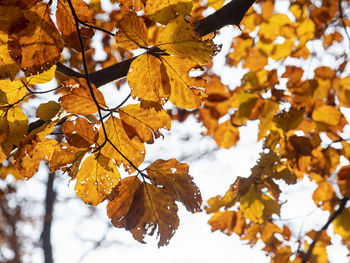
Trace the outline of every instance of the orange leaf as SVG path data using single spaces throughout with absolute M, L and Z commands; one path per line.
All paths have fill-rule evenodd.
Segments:
M 267 64 L 268 60 L 267 56 L 264 54 L 259 50 L 257 48 L 253 48 L 250 52 L 248 57 L 245 60 L 245 62 L 243 66 L 245 68 L 249 68 L 250 70 L 255 72 L 260 70 L 264 68 Z
M 94 129 L 94 125 L 83 118 L 78 118 L 74 121 L 69 121 L 64 123 L 63 126 L 63 131 L 65 135 L 67 142 L 72 146 L 79 148 L 87 148 L 94 143 L 97 139 L 98 134 L 97 130 Z
M 77 32 L 76 31 L 75 21 L 71 11 L 67 0 L 57 0 L 57 8 L 56 15 L 57 25 L 62 35 L 64 41 L 69 47 L 73 48 L 79 52 L 81 51 L 81 47 Z M 92 24 L 94 13 L 92 9 L 82 0 L 71 0 L 72 4 L 79 20 L 85 23 Z M 83 27 L 79 29 L 84 43 L 85 50 L 88 48 L 88 44 L 94 33 L 92 28 Z
M 350 165 L 345 165 L 347 166 L 343 166 L 339 171 L 337 177 L 339 187 L 341 192 L 343 196 L 348 197 L 350 197 Z
M 19 44 L 21 49 L 21 69 L 25 72 L 26 76 L 40 73 L 51 68 L 59 59 L 63 48 L 61 37 L 50 17 L 50 9 L 46 3 L 39 3 L 30 9 L 24 11 L 25 17 L 29 22 L 27 26 L 16 35 Z M 14 49 L 13 52 L 17 52 Z
M 237 212 L 233 211 L 224 211 L 222 212 L 217 212 L 209 219 L 208 224 L 211 225 L 211 231 L 213 232 L 219 230 L 228 235 L 232 235 L 230 234 L 235 233 L 240 236 L 243 232 L 245 225 L 246 224 L 245 219 L 240 211 Z
M 62 107 L 66 109 L 69 113 L 85 115 L 95 113 L 97 112 L 97 107 L 91 95 L 89 88 L 85 79 L 81 78 L 77 79 L 75 78 L 71 78 L 63 83 L 64 86 L 71 89 L 71 93 L 68 94 L 61 97 L 60 100 Z M 105 107 L 105 102 L 103 94 L 98 90 L 97 90 L 93 84 L 91 84 L 95 97 L 97 101 L 101 107 Z

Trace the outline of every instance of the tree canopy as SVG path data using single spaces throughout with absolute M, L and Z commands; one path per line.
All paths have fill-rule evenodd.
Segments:
M 107 201 L 107 214 L 114 226 L 131 232 L 136 241 L 143 242 L 146 235 L 158 234 L 159 246 L 167 245 L 178 228 L 178 203 L 182 203 L 190 213 L 202 211 L 202 196 L 189 171 L 189 166 L 174 159 L 156 160 L 148 166 L 144 166 L 145 146 L 163 137 L 162 130 L 171 130 L 171 122 L 181 122 L 189 116 L 195 116 L 205 129 L 203 136 L 213 137 L 218 147 L 233 148 L 240 139 L 240 128 L 251 121 L 259 121 L 257 140 L 262 142 L 263 149 L 249 177 L 238 176 L 226 193 L 210 198 L 203 208 L 212 216 L 208 223 L 213 231 L 219 230 L 228 235 L 235 234 L 252 246 L 260 239 L 264 244 L 263 250 L 271 257 L 271 262 L 328 262 L 326 248 L 332 243 L 328 229 L 331 224 L 349 251 L 350 247 L 350 209 L 347 204 L 350 197 L 350 141 L 347 109 L 350 105 L 350 78 L 348 62 L 350 39 L 348 32 L 350 9 L 348 0 L 260 0 L 205 1 L 197 0 L 117 0 L 105 1 L 61 0 L 53 1 L 31 0 L 0 0 L 0 162 L 0 178 L 5 181 L 9 174 L 20 180 L 29 180 L 34 176 L 43 160 L 52 172 L 61 171 L 75 182 L 76 195 L 92 207 Z M 321 229 L 314 229 L 296 242 L 291 242 L 292 228 L 278 220 L 283 203 L 280 199 L 282 185 L 293 185 L 307 177 L 318 185 L 311 198 L 318 208 L 329 212 L 329 219 Z M 236 25 L 237 32 L 226 55 L 226 67 L 240 68 L 245 72 L 237 86 L 225 85 L 214 71 L 213 59 L 221 50 L 221 44 L 216 42 L 216 36 L 226 25 Z M 100 87 L 115 80 L 114 87 L 107 96 L 115 96 L 118 103 L 109 106 Z M 100 35 L 100 45 L 105 58 L 96 57 L 98 49 L 92 47 L 97 40 L 94 35 Z M 128 85 L 131 93 L 123 99 L 118 94 L 121 85 Z M 59 94 L 59 99 L 38 102 L 37 98 L 47 98 L 47 94 Z M 5 200 L 11 189 L 0 189 L 0 200 Z M 56 88 L 51 88 L 52 80 L 56 81 Z M 129 176 L 121 176 L 123 169 Z

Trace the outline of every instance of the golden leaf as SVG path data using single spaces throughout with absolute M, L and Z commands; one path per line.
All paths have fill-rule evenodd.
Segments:
M 190 0 L 169 0 L 165 1 L 161 0 L 151 0 L 153 1 L 148 1 L 145 10 L 146 15 L 147 15 L 152 19 L 157 22 L 162 24 L 166 24 L 173 19 L 177 18 L 178 16 L 190 14 L 192 7 L 192 1 Z
M 104 124 L 110 142 L 107 142 L 102 148 L 100 152 L 105 156 L 109 158 L 113 158 L 119 167 L 123 163 L 126 170 L 130 173 L 135 170 L 129 161 L 131 161 L 133 165 L 137 167 L 143 162 L 145 155 L 145 147 L 138 137 L 135 137 L 131 140 L 126 133 L 123 127 L 121 120 L 115 117 L 110 117 Z M 105 136 L 103 132 L 102 127 L 100 127 L 98 140 L 96 145 L 102 145 L 105 141 Z
M 312 118 L 314 121 L 323 123 L 327 125 L 335 126 L 339 124 L 342 114 L 339 110 L 338 108 L 328 105 L 323 105 L 321 106 L 316 108 L 312 113 Z
M 115 37 L 116 42 L 118 46 L 126 50 L 138 49 L 138 48 L 147 46 L 147 42 L 148 34 L 147 28 L 142 18 L 137 16 L 136 13 L 130 13 L 123 16 L 122 20 L 118 24 L 118 31 Z
M 325 180 L 318 183 L 318 186 L 314 192 L 312 196 L 312 198 L 317 206 L 321 207 L 326 210 L 331 210 L 332 208 L 332 203 L 331 205 L 332 200 L 335 200 L 336 196 L 335 197 L 335 192 L 332 186 L 328 181 Z
M 53 139 L 44 138 L 52 131 L 54 127 L 54 123 L 46 123 L 46 124 L 32 131 L 27 137 L 23 139 L 22 144 L 17 153 L 16 152 L 15 164 L 18 171 L 24 178 L 29 179 L 34 176 L 40 165 L 40 160 L 50 161 L 54 151 L 57 141 Z
M 348 247 L 350 247 L 350 210 L 349 208 L 345 208 L 340 215 L 335 218 L 333 222 L 334 233 L 340 235 L 344 244 L 347 244 Z
M 221 147 L 228 149 L 236 144 L 239 140 L 239 132 L 238 128 L 234 126 L 230 120 L 228 120 L 221 124 L 215 129 L 214 134 L 214 139 L 220 148 Z
M 73 147 L 66 143 L 61 143 L 58 145 L 56 145 L 53 155 L 50 161 L 49 166 L 51 172 L 61 169 L 63 171 L 68 171 L 70 176 L 74 179 L 80 167 L 80 164 L 88 149 L 84 149 Z
M 159 103 L 164 104 L 168 97 L 170 93 L 167 74 L 166 74 L 164 65 L 162 64 L 161 60 L 147 53 L 138 57 L 132 62 L 127 78 L 131 89 L 131 93 L 134 98 L 137 97 L 143 100 L 148 100 L 155 101 Z
M 183 57 L 187 58 L 194 61 L 200 65 L 203 65 L 208 63 L 218 50 L 218 47 L 210 40 L 202 41 L 199 36 L 193 31 L 193 26 L 186 21 L 183 16 L 179 16 L 168 24 L 166 28 L 161 31 L 157 44 L 155 45 L 164 50 L 168 53 L 176 56 Z
M 12 104 L 16 103 L 22 99 L 26 94 L 26 90 L 25 83 L 26 83 L 24 80 L 16 79 L 12 81 L 7 79 L 8 80 L 0 80 L 0 91 L 3 91 L 6 95 L 7 99 L 7 103 L 5 104 Z
M 84 202 L 95 206 L 103 201 L 109 197 L 114 195 L 113 192 L 115 188 L 119 183 L 120 175 L 115 165 L 112 160 L 102 155 L 97 156 L 91 155 L 83 161 L 80 169 L 76 175 L 77 181 L 75 186 L 75 190 L 78 197 L 82 199 Z
M 189 168 L 187 164 L 183 163 L 179 163 L 174 159 L 166 160 L 158 160 L 154 162 L 146 168 L 147 173 L 151 180 L 153 184 L 157 187 L 162 189 L 172 196 L 175 200 L 179 201 L 184 204 L 188 211 L 193 213 L 201 211 L 200 207 L 202 200 L 200 192 L 196 185 L 193 183 L 192 178 L 188 173 Z
M 171 90 L 170 94 L 169 99 L 173 104 L 179 107 L 189 109 L 193 108 L 197 108 L 201 106 L 206 95 L 203 90 L 195 87 L 204 87 L 204 81 L 200 79 L 193 78 L 188 75 L 190 70 L 196 65 L 193 61 L 184 58 L 176 57 L 170 57 L 162 57 L 162 60 L 165 66 L 166 70 L 169 80 Z
M 245 68 L 249 68 L 250 70 L 255 72 L 261 70 L 267 65 L 268 59 L 266 55 L 256 48 L 252 48 L 249 54 L 247 58 L 246 56 L 245 62 L 243 66 Z
M 64 86 L 71 89 L 71 93 L 63 96 L 60 99 L 61 106 L 69 112 L 74 114 L 78 114 L 85 115 L 95 113 L 97 112 L 97 107 L 93 98 L 90 92 L 90 90 L 85 79 L 81 78 L 77 79 L 75 78 L 71 78 L 63 83 Z M 105 107 L 105 102 L 103 94 L 91 84 L 93 92 L 97 101 L 101 107 Z
M 158 110 L 153 107 L 144 107 L 140 104 L 135 105 L 129 105 L 119 109 L 120 119 L 127 124 L 135 128 L 136 132 L 140 138 L 143 142 L 152 143 L 154 142 L 153 136 L 158 137 L 162 134 L 159 131 L 160 128 L 164 128 L 170 130 L 171 126 L 171 121 L 169 116 L 163 108 Z

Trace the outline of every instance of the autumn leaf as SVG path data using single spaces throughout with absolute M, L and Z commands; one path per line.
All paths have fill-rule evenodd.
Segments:
M 192 178 L 188 173 L 189 169 L 188 165 L 184 163 L 179 163 L 174 159 L 166 160 L 158 160 L 153 163 L 146 168 L 147 173 L 150 178 L 152 182 L 155 186 L 164 190 L 176 200 L 181 202 L 186 206 L 187 210 L 193 213 L 201 211 L 200 207 L 202 200 L 200 192 L 196 185 L 193 183 Z
M 245 219 L 240 211 L 237 212 L 233 211 L 223 211 L 221 212 L 217 212 L 209 219 L 208 223 L 211 227 L 211 231 L 213 232 L 219 230 L 228 235 L 232 235 L 230 234 L 235 233 L 238 235 L 241 235 L 246 224 Z
M 136 13 L 130 13 L 123 16 L 122 20 L 118 24 L 119 30 L 115 36 L 115 38 L 117 45 L 124 49 L 129 50 L 136 49 L 142 47 L 147 46 L 147 41 L 148 35 L 147 28 L 142 18 L 137 16 Z
M 31 132 L 27 137 L 22 140 L 21 146 L 16 154 L 16 160 L 15 165 L 18 171 L 25 179 L 29 179 L 33 177 L 39 167 L 41 160 L 48 161 L 50 160 L 53 154 L 57 141 L 53 139 L 46 138 L 47 135 L 52 131 L 54 127 L 54 123 L 48 123 L 36 129 Z
M 119 112 L 121 120 L 132 127 L 134 127 L 138 135 L 143 142 L 152 143 L 154 142 L 154 138 L 161 136 L 159 129 L 164 128 L 170 130 L 171 125 L 171 121 L 169 116 L 164 109 L 157 109 L 153 107 L 145 107 L 140 104 L 135 105 L 129 105 L 119 109 Z
M 323 123 L 329 125 L 333 126 L 338 125 L 339 121 L 340 123 L 341 113 L 338 109 L 329 105 L 323 105 L 321 106 L 316 108 L 312 113 L 312 118 L 314 121 Z
M 69 5 L 67 0 L 58 0 L 57 3 L 56 19 L 58 28 L 60 31 L 65 44 L 79 52 L 81 51 L 81 47 L 78 35 L 76 31 L 75 21 Z M 92 24 L 94 13 L 92 9 L 82 0 L 72 0 L 71 2 L 73 6 L 78 19 L 84 23 Z M 84 42 L 85 49 L 87 49 L 90 40 L 94 34 L 92 28 L 82 27 L 80 29 L 80 33 Z
M 170 88 L 170 93 L 169 100 L 175 105 L 179 107 L 189 109 L 193 108 L 197 108 L 201 106 L 203 102 L 203 100 L 206 96 L 204 92 L 200 87 L 204 87 L 204 81 L 200 79 L 193 78 L 188 75 L 190 70 L 196 65 L 191 61 L 183 58 L 173 57 L 163 57 L 162 60 L 166 69 L 169 78 Z
M 199 36 L 193 31 L 193 26 L 186 21 L 183 16 L 179 16 L 168 24 L 166 28 L 161 31 L 158 42 L 155 44 L 160 48 L 165 50 L 166 52 L 175 56 L 184 57 L 194 61 L 200 65 L 206 64 L 210 61 L 211 57 L 215 55 L 219 48 L 210 40 L 206 40 L 202 41 Z
M 79 79 L 73 78 L 68 80 L 63 83 L 64 87 L 70 88 L 71 90 L 70 94 L 65 95 L 60 98 L 60 102 L 61 106 L 69 112 L 75 114 L 87 115 L 88 114 L 96 113 L 98 110 L 94 100 L 90 92 L 90 90 L 85 79 L 81 78 Z M 105 107 L 105 102 L 103 94 L 98 90 L 91 83 L 92 90 L 95 96 L 97 102 L 101 107 Z
M 77 181 L 75 186 L 75 190 L 78 197 L 82 199 L 84 202 L 95 206 L 110 197 L 114 197 L 114 191 L 116 191 L 116 187 L 119 183 L 120 175 L 115 165 L 112 160 L 102 155 L 97 156 L 95 155 L 91 155 L 83 161 L 79 170 L 76 175 Z
M 146 100 L 156 101 L 157 102 L 163 104 L 166 102 L 170 92 L 168 81 L 168 77 L 166 73 L 165 68 L 160 59 L 157 58 L 147 53 L 136 58 L 132 63 L 127 78 L 131 89 L 131 93 L 133 97 L 137 97 Z
M 48 101 L 50 102 L 40 104 L 36 111 L 36 116 L 42 120 L 45 121 L 47 121 L 53 118 L 58 112 L 61 108 L 60 104 L 54 101 Z
M 16 35 L 16 39 L 18 42 L 18 46 L 10 47 L 10 52 L 18 53 L 18 48 L 20 48 L 21 59 L 20 68 L 24 71 L 27 76 L 39 73 L 49 69 L 59 60 L 63 47 L 63 43 L 59 33 L 50 17 L 50 9 L 45 3 L 39 3 L 28 10 L 24 10 L 25 19 L 28 20 L 27 26 Z
M 223 147 L 228 149 L 236 144 L 239 140 L 239 132 L 238 128 L 234 126 L 230 120 L 228 120 L 217 127 L 214 132 L 214 136 L 213 136 L 218 146 Z
M 252 222 L 257 223 L 262 223 L 263 221 L 263 214 L 265 206 L 264 205 L 261 195 L 260 191 L 255 185 L 251 185 L 248 192 L 243 196 L 240 199 L 240 209 L 245 217 L 251 220 Z
M 166 24 L 173 19 L 178 17 L 178 15 L 183 15 L 190 14 L 192 7 L 192 1 L 190 0 L 169 0 L 165 2 L 166 1 L 158 0 L 156 0 L 152 1 L 148 1 L 144 12 L 154 20 L 162 24 Z
M 130 173 L 143 162 L 145 154 L 145 147 L 138 137 L 130 139 L 124 129 L 122 123 L 120 119 L 115 117 L 110 117 L 104 124 L 105 129 L 108 135 L 109 142 L 105 143 L 105 136 L 101 127 L 99 131 L 99 137 L 97 143 L 99 145 L 105 144 L 100 151 L 100 153 L 109 158 L 113 158 L 119 167 L 123 163 L 126 170 Z
M 167 245 L 178 227 L 179 221 L 177 214 L 178 209 L 172 196 L 168 195 L 167 192 L 153 185 L 142 183 L 137 177 L 129 177 L 122 180 L 120 185 L 118 194 L 114 200 L 109 202 L 107 209 L 108 216 L 110 217 L 114 226 L 119 227 L 123 227 L 131 232 L 134 238 L 140 242 L 144 243 L 143 240 L 146 234 L 153 235 L 157 228 L 159 239 L 158 246 Z
M 68 143 L 72 146 L 79 148 L 87 148 L 91 145 L 97 140 L 98 134 L 97 130 L 95 129 L 93 124 L 83 118 L 77 118 L 77 119 L 73 121 L 69 121 L 65 122 L 62 126 L 65 137 Z

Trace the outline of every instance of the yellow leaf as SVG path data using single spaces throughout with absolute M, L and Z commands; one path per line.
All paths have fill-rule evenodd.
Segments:
M 166 24 L 170 21 L 178 16 L 190 14 L 192 7 L 192 0 L 169 0 L 165 1 L 161 0 L 151 0 L 153 1 L 148 1 L 146 6 L 145 9 L 145 13 L 152 19 L 157 22 L 162 24 Z
M 339 124 L 340 120 L 342 115 L 338 108 L 328 105 L 323 105 L 321 106 L 316 108 L 312 113 L 312 119 L 317 122 L 321 122 L 328 125 L 335 126 Z
M 56 70 L 56 64 L 49 69 L 39 74 L 28 77 L 27 78 L 28 83 L 32 85 L 38 84 L 42 84 L 50 81 L 54 78 Z
M 171 121 L 169 116 L 163 108 L 159 109 L 155 109 L 154 107 L 144 107 L 140 104 L 135 105 L 129 105 L 124 107 L 119 110 L 120 117 L 122 121 L 135 128 L 136 132 L 140 138 L 143 142 L 152 143 L 154 142 L 153 136 L 158 137 L 162 134 L 159 131 L 160 128 L 164 128 L 170 130 L 171 126 Z
M 236 144 L 239 140 L 239 132 L 238 128 L 233 125 L 230 120 L 228 120 L 218 126 L 214 132 L 214 139 L 218 145 L 219 146 L 228 149 Z
M 0 90 L 4 92 L 5 93 L 7 98 L 7 103 L 5 104 L 13 104 L 21 100 L 26 94 L 26 90 L 25 83 L 26 83 L 24 80 L 16 79 L 12 81 L 10 80 L 0 80 Z
M 333 222 L 334 233 L 340 235 L 342 239 L 343 243 L 348 244 L 346 245 L 350 246 L 350 210 L 349 208 L 345 208 L 340 215 L 335 218 Z
M 108 142 L 103 146 L 100 153 L 109 158 L 113 158 L 119 167 L 123 163 L 126 170 L 130 173 L 135 170 L 129 161 L 131 161 L 134 166 L 137 167 L 143 162 L 145 155 L 145 147 L 138 137 L 135 137 L 131 140 L 126 133 L 123 127 L 121 120 L 115 117 L 110 117 L 105 123 L 105 128 L 110 142 Z M 105 141 L 105 137 L 103 132 L 102 127 L 100 127 L 98 140 L 96 145 L 102 145 Z
M 162 64 L 161 60 L 147 53 L 136 58 L 131 64 L 129 72 L 127 75 L 127 78 L 131 89 L 131 93 L 134 98 L 137 97 L 143 100 L 149 100 L 157 102 L 161 104 L 165 103 L 170 93 L 170 89 L 167 76 L 164 65 Z
M 275 45 L 271 58 L 275 60 L 280 60 L 290 55 L 292 51 L 292 47 L 294 46 L 294 41 L 289 39 L 287 39 L 283 42 L 285 43 Z
M 60 104 L 54 101 L 48 101 L 50 102 L 40 104 L 36 111 L 36 116 L 42 120 L 45 121 L 47 121 L 53 118 L 58 112 L 61 108 Z
M 203 90 L 195 87 L 204 87 L 204 81 L 199 79 L 193 78 L 189 76 L 189 72 L 195 65 L 193 62 L 187 59 L 178 57 L 170 57 L 162 57 L 162 60 L 165 66 L 167 74 L 168 74 L 171 91 L 170 93 L 169 100 L 175 105 L 179 107 L 188 109 L 197 108 L 201 106 L 206 95 Z
M 4 146 L 6 150 L 11 151 L 13 150 L 13 145 L 14 145 L 18 146 L 23 137 L 27 134 L 28 126 L 28 121 L 27 117 L 18 105 L 7 110 L 7 114 L 6 114 L 8 125 L 9 132 L 6 141 L 4 142 Z
M 71 78 L 63 83 L 64 86 L 71 89 L 71 93 L 65 95 L 60 98 L 61 106 L 69 112 L 74 114 L 78 114 L 85 115 L 95 113 L 97 112 L 97 107 L 93 98 L 90 92 L 90 90 L 85 79 L 81 78 L 77 79 L 75 78 Z M 105 107 L 105 102 L 103 94 L 91 84 L 93 92 L 97 101 L 101 107 Z
M 24 177 L 21 175 L 19 173 L 15 167 L 12 163 L 8 163 L 10 164 L 7 166 L 2 165 L 4 164 L 0 164 L 0 179 L 4 179 L 10 174 L 17 180 L 24 180 Z
M 262 223 L 263 221 L 264 204 L 261 195 L 260 191 L 255 185 L 251 185 L 249 190 L 245 195 L 240 198 L 240 211 L 242 211 L 243 215 L 254 223 Z
M 142 18 L 137 16 L 136 13 L 129 13 L 124 15 L 122 19 L 118 24 L 118 30 L 119 30 L 115 36 L 115 38 L 117 45 L 124 49 L 129 50 L 136 49 L 142 47 L 147 46 L 147 41 L 148 35 L 147 28 Z
M 234 39 L 232 46 L 233 50 L 233 52 L 229 53 L 228 57 L 230 60 L 230 65 L 231 63 L 234 67 L 235 66 L 244 58 L 248 55 L 250 50 L 253 46 L 253 39 L 246 34 L 242 34 L 244 35 L 238 36 Z
M 146 168 L 147 173 L 151 180 L 154 185 L 159 188 L 163 189 L 176 200 L 182 203 L 186 206 L 187 210 L 193 213 L 201 211 L 200 207 L 202 200 L 200 192 L 198 188 L 192 180 L 193 178 L 188 174 L 189 170 L 189 166 L 184 163 L 178 163 L 176 159 L 171 159 L 169 160 L 158 160 L 154 162 Z
M 206 40 L 202 41 L 198 34 L 195 33 L 192 25 L 185 20 L 183 16 L 179 16 L 174 20 L 169 23 L 165 29 L 161 31 L 158 41 L 156 45 L 160 48 L 166 50 L 166 52 L 173 55 L 187 58 L 192 60 L 201 65 L 207 64 L 215 54 L 217 52 L 218 48 L 213 42 L 212 40 Z
M 92 155 L 83 161 L 80 169 L 76 175 L 77 181 L 75 186 L 75 190 L 78 197 L 82 199 L 84 202 L 95 206 L 100 203 L 106 199 L 110 196 L 113 197 L 115 189 L 119 182 L 120 175 L 115 165 L 112 160 L 102 155 L 97 156 Z
M 313 21 L 310 19 L 308 18 L 304 20 L 300 24 L 296 26 L 296 30 L 298 38 L 299 38 L 300 46 L 310 40 L 314 39 L 315 35 L 315 25 Z

